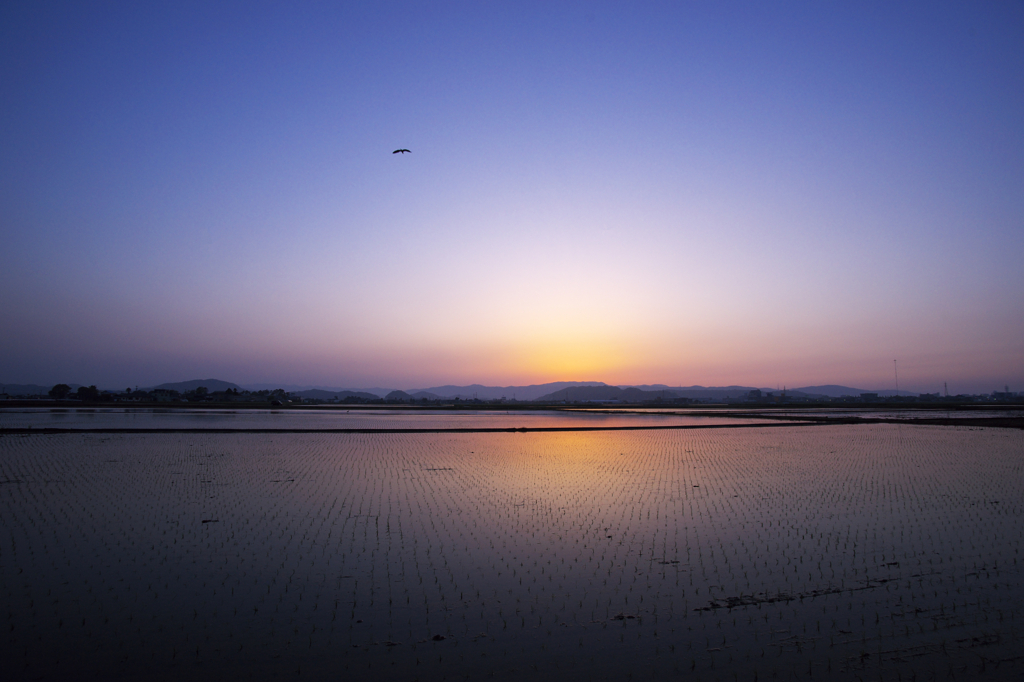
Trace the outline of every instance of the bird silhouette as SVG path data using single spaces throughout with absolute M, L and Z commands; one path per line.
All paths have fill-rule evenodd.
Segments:
M 411 151 L 407 149 L 398 149 L 394 151 L 393 150 L 393 154 L 403 153 L 411 153 Z

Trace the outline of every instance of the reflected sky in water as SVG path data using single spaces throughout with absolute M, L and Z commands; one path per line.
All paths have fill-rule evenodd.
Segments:
M 503 434 L 133 434 L 0 436 L 0 605 L 10 617 L 1 641 L 9 669 L 25 679 L 102 673 L 106 679 L 222 679 L 226 676 L 268 679 L 294 675 L 436 680 L 455 677 L 566 679 L 697 676 L 710 680 L 810 677 L 837 680 L 978 677 L 988 661 L 1003 660 L 999 673 L 1023 674 L 1015 632 L 1024 604 L 1019 554 L 1024 538 L 1024 434 L 1017 430 L 869 425 L 773 429 Z
M 87 408 L 60 409 L 0 408 L 0 428 L 83 428 L 150 429 L 154 428 L 197 429 L 423 429 L 506 428 L 566 428 L 692 425 L 755 423 L 760 420 L 724 418 L 719 415 L 698 416 L 675 414 L 614 414 L 594 412 L 517 411 L 333 410 L 246 410 Z

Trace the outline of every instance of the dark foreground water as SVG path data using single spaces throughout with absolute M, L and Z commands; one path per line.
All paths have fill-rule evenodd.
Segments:
M 484 434 L 155 434 L 0 436 L 0 655 L 6 679 L 140 679 L 637 679 L 768 680 L 772 679 L 921 680 L 1015 679 L 1024 674 L 1024 556 L 1024 433 L 1015 430 L 864 425 L 635 432 Z

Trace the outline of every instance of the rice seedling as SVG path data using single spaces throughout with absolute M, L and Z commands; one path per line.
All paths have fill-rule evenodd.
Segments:
M 1014 431 L 877 425 L 768 429 L 559 433 L 33 435 L 0 437 L 0 604 L 6 617 L 0 650 L 15 679 L 92 675 L 167 678 L 363 675 L 413 680 L 473 676 L 577 678 L 698 676 L 702 679 L 974 677 L 1021 673 L 1017 616 L 1024 604 L 1018 561 L 1024 524 L 1024 435 Z

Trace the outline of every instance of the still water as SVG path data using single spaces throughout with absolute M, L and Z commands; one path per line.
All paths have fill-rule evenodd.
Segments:
M 327 409 L 241 410 L 122 408 L 0 408 L 0 428 L 119 429 L 229 429 L 242 431 L 252 429 L 328 430 L 349 429 L 452 429 L 567 428 L 618 427 L 763 423 L 769 420 L 728 418 L 720 414 L 696 415 L 683 414 L 629 413 L 622 414 L 580 411 L 408 410 Z
M 579 433 L 279 434 L 81 434 L 0 436 L 0 612 L 6 615 L 0 653 L 12 678 L 315 679 L 664 679 L 983 679 L 1024 674 L 1020 645 L 1023 619 L 1024 433 L 1014 430 L 888 425 Z

